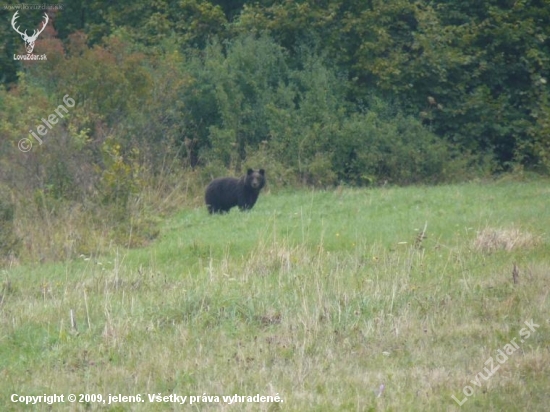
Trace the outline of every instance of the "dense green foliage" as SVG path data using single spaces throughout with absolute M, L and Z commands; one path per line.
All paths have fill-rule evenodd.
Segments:
M 329 154 L 343 149 L 338 144 L 349 145 L 349 138 L 340 139 L 336 130 L 357 113 L 371 112 L 373 95 L 394 106 L 397 116 L 422 123 L 437 140 L 466 152 L 494 156 L 500 169 L 515 164 L 531 167 L 547 168 L 549 116 L 548 87 L 550 48 L 550 8 L 547 1 L 482 2 L 470 1 L 455 4 L 444 1 L 301 1 L 223 2 L 189 0 L 181 1 L 135 2 L 131 5 L 105 5 L 102 1 L 72 2 L 53 14 L 49 30 L 37 44 L 49 55 L 48 62 L 19 67 L 10 55 L 22 45 L 9 26 L 2 26 L 2 79 L 10 88 L 19 83 L 15 70 L 30 72 L 29 81 L 41 87 L 48 96 L 69 91 L 68 83 L 73 83 L 79 106 L 85 106 L 88 117 L 100 116 L 110 126 L 147 114 L 147 122 L 159 120 L 146 110 L 153 93 L 152 81 L 166 74 L 156 63 L 175 53 L 184 56 L 175 69 L 178 76 L 191 82 L 167 98 L 166 105 L 178 110 L 166 119 L 177 131 L 177 139 L 198 138 L 197 149 L 214 149 L 201 163 L 215 159 L 227 165 L 232 155 L 244 160 L 248 144 L 254 152 L 264 140 L 287 167 L 294 167 L 299 161 L 281 150 L 282 145 L 296 153 L 296 146 L 308 139 L 307 130 L 319 140 L 313 157 L 306 155 L 297 171 L 302 172 L 314 156 L 324 156 L 338 179 L 348 181 L 340 155 Z M 276 123 L 287 115 L 292 117 L 286 136 Z M 40 20 L 40 12 L 31 11 L 24 21 Z M 143 55 L 139 61 L 129 50 L 139 50 Z M 8 21 L 12 10 L 2 10 L 2 15 Z M 69 58 L 74 66 L 62 71 Z M 232 145 L 236 153 L 227 153 Z M 13 136 L 2 134 L 9 141 Z

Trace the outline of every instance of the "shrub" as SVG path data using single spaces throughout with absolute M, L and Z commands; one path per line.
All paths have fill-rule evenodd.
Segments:
M 14 222 L 15 216 L 15 204 L 11 199 L 10 192 L 5 187 L 0 187 L 0 263 L 12 256 L 17 255 L 19 244 L 19 240 L 15 232 Z
M 387 109 L 374 106 L 372 110 L 352 116 L 345 121 L 337 139 L 338 143 L 334 147 L 332 168 L 337 174 L 339 180 L 356 185 L 365 185 L 380 182 L 390 182 L 396 184 L 409 184 L 422 182 L 437 183 L 449 179 L 449 165 L 453 163 L 451 146 L 433 134 L 416 119 L 398 112 L 392 116 L 388 116 Z

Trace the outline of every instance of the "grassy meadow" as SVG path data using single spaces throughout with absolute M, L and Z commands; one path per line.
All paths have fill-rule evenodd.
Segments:
M 525 182 L 507 181 L 428 187 L 357 189 L 339 188 L 333 191 L 287 191 L 262 194 L 254 209 L 246 214 L 234 209 L 226 216 L 209 216 L 204 207 L 184 209 L 163 221 L 159 238 L 144 249 L 113 249 L 110 254 L 64 262 L 17 266 L 0 270 L 0 410 L 213 411 L 546 411 L 550 403 L 550 180 Z M 105 402 L 22 405 L 9 401 L 12 395 L 101 394 Z M 223 403 L 222 395 L 279 395 L 284 403 Z M 147 394 L 196 396 L 202 400 L 192 405 L 149 401 Z M 142 395 L 142 403 L 108 403 L 108 395 Z M 495 356 L 512 342 L 518 344 L 500 364 Z M 202 402 L 203 394 L 221 397 L 219 402 Z M 524 322 L 532 320 L 538 326 L 530 330 Z

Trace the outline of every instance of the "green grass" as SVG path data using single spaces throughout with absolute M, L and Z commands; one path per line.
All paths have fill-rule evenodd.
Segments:
M 1 271 L 0 338 L 0 403 L 2 410 L 50 410 L 46 404 L 25 407 L 10 402 L 11 394 L 31 395 L 72 393 L 142 395 L 143 403 L 56 405 L 56 410 L 190 410 L 341 411 L 548 410 L 550 379 L 550 266 L 549 262 L 550 182 L 543 180 L 524 183 L 509 182 L 431 187 L 387 188 L 325 192 L 297 191 L 262 195 L 251 213 L 232 212 L 224 216 L 209 216 L 204 208 L 184 210 L 163 223 L 159 240 L 140 250 L 113 250 L 111 255 L 53 264 L 17 267 Z M 280 395 L 284 403 L 242 403 L 231 406 L 219 402 L 179 406 L 171 403 L 149 403 L 146 393 L 168 395 Z M 487 366 L 486 360 L 513 339 L 519 342 L 521 330 L 530 319 L 539 325 L 493 376 L 476 386 L 470 382 Z M 476 236 L 484 229 L 515 229 L 529 240 L 510 250 L 489 251 L 474 247 Z M 473 393 L 461 408 L 450 396 L 462 400 L 464 386 L 473 386 Z M 511 277 L 514 264 L 519 268 L 518 284 Z M 76 330 L 71 326 L 70 311 L 75 314 Z M 376 397 L 382 383 L 386 389 Z

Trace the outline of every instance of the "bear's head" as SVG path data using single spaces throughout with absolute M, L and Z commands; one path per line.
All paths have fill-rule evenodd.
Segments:
M 259 190 L 263 188 L 265 184 L 265 170 L 260 168 L 259 172 L 249 168 L 247 172 L 246 179 L 246 186 L 250 187 L 256 190 Z

